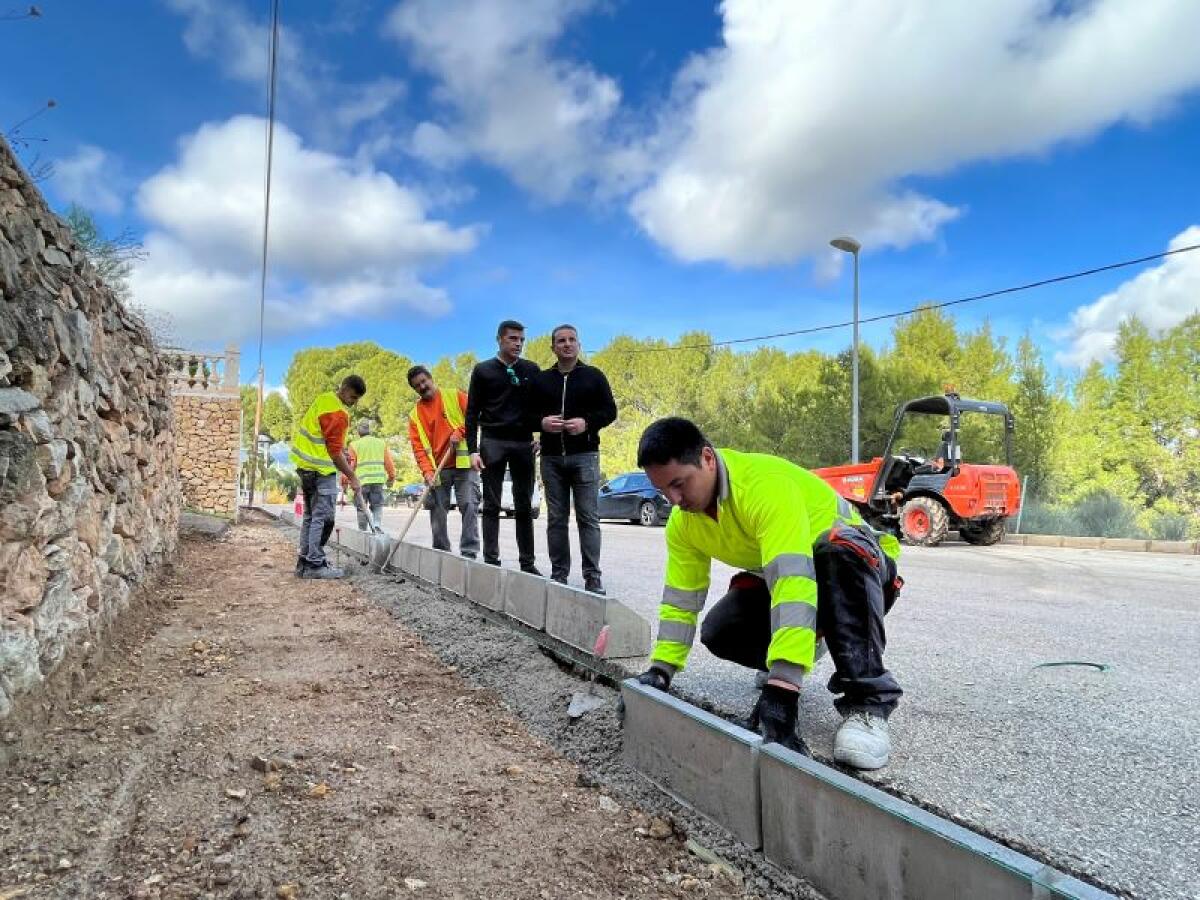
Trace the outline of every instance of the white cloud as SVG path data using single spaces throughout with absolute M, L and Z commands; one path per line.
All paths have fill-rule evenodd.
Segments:
M 1190 315 L 1200 312 L 1200 250 L 1168 257 L 1157 265 L 1144 271 L 1093 303 L 1077 308 L 1072 315 L 1070 326 L 1058 335 L 1070 341 L 1069 348 L 1056 356 L 1061 364 L 1083 368 L 1095 359 L 1105 363 L 1113 360 L 1118 329 L 1121 323 L 1135 316 L 1154 333 L 1160 333 L 1178 324 Z M 1168 247 L 1172 250 L 1200 244 L 1200 225 L 1193 225 L 1173 238 Z
M 124 208 L 127 183 L 116 160 L 102 149 L 93 145 L 81 144 L 73 156 L 54 160 L 52 182 L 56 192 L 67 202 L 76 203 L 92 211 L 112 215 L 120 214 Z
M 392 107 L 406 92 L 403 82 L 385 76 L 366 83 L 347 82 L 338 77 L 337 70 L 294 31 L 282 24 L 279 31 L 277 70 L 279 103 L 290 119 L 303 116 L 310 129 L 324 144 L 344 144 L 345 134 L 364 122 L 375 121 Z M 215 60 L 228 77 L 265 90 L 269 72 L 269 21 L 250 18 L 242 8 L 221 0 L 166 0 L 172 9 L 187 18 L 183 36 L 185 46 L 195 57 Z
M 585 64 L 554 56 L 554 43 L 572 21 L 597 6 L 597 0 L 404 0 L 391 13 L 385 31 L 413 51 L 413 61 L 438 79 L 434 96 L 449 111 L 450 122 L 420 124 L 413 136 L 413 153 L 441 165 L 453 164 L 469 152 L 507 172 L 516 183 L 542 197 L 560 201 L 579 185 L 603 177 L 611 149 L 603 140 L 622 97 L 616 82 Z
M 679 76 L 671 110 L 664 114 L 654 179 L 631 201 L 630 210 L 649 235 L 685 260 L 721 259 L 738 264 L 770 264 L 821 253 L 830 235 L 856 233 L 866 245 L 902 247 L 932 238 L 961 212 L 951 203 L 904 188 L 905 177 L 943 173 L 969 162 L 1043 151 L 1064 140 L 1085 138 L 1113 123 L 1150 121 L 1185 90 L 1200 83 L 1200 54 L 1194 53 L 1194 36 L 1200 32 L 1200 4 L 1167 0 L 1101 0 L 1071 4 L 1032 0 L 977 4 L 922 0 L 809 0 L 800 12 L 793 0 L 724 0 L 724 46 L 692 59 Z
M 420 270 L 475 247 L 478 232 L 427 218 L 419 196 L 373 168 L 303 146 L 296 134 L 277 124 L 272 191 L 270 261 L 266 326 L 272 335 L 319 327 L 344 318 L 375 318 L 398 314 L 440 315 L 450 309 L 446 292 L 419 281 Z M 147 180 L 136 194 L 139 211 L 153 226 L 145 241 L 147 259 L 138 265 L 131 280 L 135 303 L 168 313 L 180 342 L 231 340 L 257 333 L 263 194 L 262 166 L 265 121 L 240 116 L 223 123 L 205 125 L 182 142 L 179 160 Z

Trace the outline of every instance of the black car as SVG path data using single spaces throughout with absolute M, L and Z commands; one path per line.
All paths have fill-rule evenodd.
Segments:
M 665 524 L 672 508 L 667 498 L 655 489 L 645 473 L 638 471 L 616 476 L 602 485 L 599 496 L 599 518 L 604 519 L 621 519 L 648 526 Z

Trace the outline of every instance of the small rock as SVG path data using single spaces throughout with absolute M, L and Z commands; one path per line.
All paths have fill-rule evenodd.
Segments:
M 73 864 L 69 858 L 63 857 L 58 860 L 56 868 L 60 870 L 67 870 L 72 868 Z
M 606 813 L 616 813 L 620 812 L 621 807 L 615 800 L 605 795 L 600 795 L 598 802 L 599 808 Z
M 209 644 L 202 640 L 197 640 L 192 643 L 191 648 L 192 652 L 199 654 L 205 653 L 210 649 Z
M 252 769 L 262 772 L 273 772 L 279 770 L 279 764 L 274 760 L 261 756 L 256 756 L 251 759 L 250 765 Z
M 427 882 L 417 878 L 409 877 L 404 879 L 404 883 L 407 889 L 411 891 L 416 891 L 427 887 Z
M 225 791 L 226 796 L 231 799 L 239 800 L 244 800 L 247 795 L 246 789 L 236 788 L 227 788 Z
M 282 778 L 279 773 L 274 772 L 265 774 L 263 781 L 263 787 L 266 792 L 276 792 L 280 790 L 282 786 Z
M 133 728 L 134 732 L 139 735 L 148 735 L 156 732 L 156 728 L 152 725 L 148 723 L 138 723 Z
M 672 826 L 667 822 L 660 818 L 654 818 L 651 822 L 647 830 L 648 837 L 658 840 L 664 840 L 672 836 L 673 832 Z
M 525 773 L 521 766 L 513 764 L 510 764 L 503 767 L 502 774 L 510 776 L 519 776 Z
M 308 796 L 314 798 L 325 798 L 331 791 L 331 789 L 326 782 L 322 781 L 309 789 Z
M 679 886 L 682 890 L 689 891 L 699 890 L 702 886 L 702 882 L 694 877 L 689 876 L 681 879 Z
M 275 893 L 277 900 L 293 900 L 299 896 L 299 889 L 298 885 L 291 883 L 279 885 Z

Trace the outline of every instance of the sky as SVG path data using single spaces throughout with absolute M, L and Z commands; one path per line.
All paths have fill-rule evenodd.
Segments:
M 827 243 L 843 233 L 860 240 L 861 316 L 870 317 L 1200 243 L 1200 3 L 1187 0 L 1012 0 L 984 4 L 875 0 L 282 0 L 263 362 L 267 384 L 279 384 L 297 349 L 368 339 L 422 362 L 468 350 L 489 355 L 499 319 L 518 318 L 535 335 L 570 321 L 593 349 L 619 334 L 670 338 L 701 328 L 720 341 L 844 322 L 853 314 L 850 260 Z M 27 167 L 49 162 L 54 172 L 40 185 L 55 210 L 80 203 L 109 235 L 129 230 L 146 249 L 130 280 L 137 305 L 168 321 L 176 343 L 197 349 L 239 344 L 247 382 L 257 368 L 268 75 L 270 0 L 42 1 L 37 17 L 20 17 L 28 4 L 0 1 L 0 126 Z M 1117 325 L 1133 313 L 1159 331 L 1200 309 L 1200 251 L 954 309 L 963 329 L 989 325 L 1012 343 L 1029 333 L 1058 372 L 1069 376 L 1094 359 L 1109 363 Z M 786 350 L 847 348 L 849 328 L 770 341 Z M 862 341 L 885 347 L 891 324 L 865 325 Z

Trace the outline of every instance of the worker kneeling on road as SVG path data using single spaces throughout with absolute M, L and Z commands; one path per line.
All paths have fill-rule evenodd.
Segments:
M 828 683 L 843 721 L 834 741 L 834 760 L 862 770 L 886 766 L 890 750 L 887 720 L 903 691 L 884 665 L 884 618 L 902 583 L 894 566 L 900 543 L 891 535 L 876 536 L 853 507 L 816 475 L 776 456 L 714 449 L 696 425 L 679 417 L 654 422 L 641 436 L 637 461 L 653 483 L 675 506 L 665 530 L 668 556 L 658 632 L 649 668 L 638 681 L 664 691 L 686 663 L 709 588 L 712 558 L 743 570 L 732 579 L 728 592 L 705 617 L 700 641 L 716 656 L 765 673 L 765 681 L 750 722 L 766 740 L 808 752 L 796 731 L 799 692 L 805 675 L 812 668 L 819 638 L 823 637 L 837 670 Z

